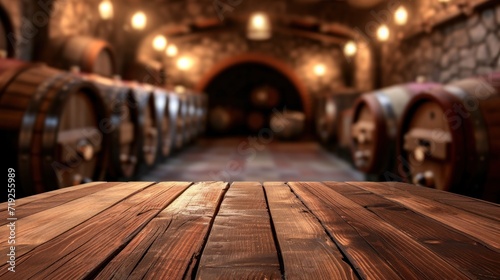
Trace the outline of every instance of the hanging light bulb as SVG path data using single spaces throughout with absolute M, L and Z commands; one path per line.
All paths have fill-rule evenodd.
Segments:
M 384 24 L 380 26 L 377 31 L 377 37 L 379 40 L 380 41 L 384 42 L 388 40 L 390 36 L 390 31 L 386 24 Z
M 350 57 L 354 56 L 357 52 L 357 46 L 355 42 L 353 41 L 349 41 L 345 44 L 344 49 L 344 54 L 349 57 Z
M 139 30 L 143 30 L 146 26 L 147 22 L 147 18 L 145 14 L 141 11 L 140 11 L 138 12 L 137 12 L 133 15 L 131 20 L 132 26 L 134 29 Z
M 172 45 L 169 45 L 166 51 L 166 55 L 169 57 L 175 57 L 178 53 L 178 49 L 176 45 L 170 44 Z
M 265 40 L 270 38 L 272 34 L 272 30 L 271 25 L 269 18 L 266 14 L 259 12 L 253 14 L 250 18 L 248 25 L 247 32 L 247 37 L 252 40 Z
M 325 65 L 321 64 L 316 64 L 314 68 L 314 72 L 316 76 L 321 77 L 325 75 L 326 73 L 326 69 Z
M 395 23 L 398 25 L 402 26 L 406 24 L 408 20 L 408 12 L 404 6 L 400 6 L 395 12 L 394 17 Z
M 100 15 L 103 20 L 109 20 L 113 18 L 113 4 L 108 0 L 103 0 L 99 5 L 98 7 Z
M 188 57 L 182 57 L 177 60 L 177 65 L 178 69 L 183 70 L 181 71 L 185 71 L 190 70 L 193 64 L 192 60 Z
M 167 40 L 165 36 L 161 35 L 157 35 L 153 40 L 153 48 L 158 51 L 164 51 L 167 45 Z

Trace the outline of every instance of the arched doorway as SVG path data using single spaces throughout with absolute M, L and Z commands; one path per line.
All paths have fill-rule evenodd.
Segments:
M 198 83 L 197 90 L 207 93 L 209 97 L 209 105 L 211 109 L 225 109 L 229 111 L 227 117 L 234 120 L 233 127 L 228 134 L 246 134 L 254 132 L 248 122 L 253 123 L 263 121 L 268 124 L 270 116 L 277 110 L 282 112 L 286 107 L 286 111 L 300 111 L 305 113 L 306 117 L 310 118 L 310 106 L 309 95 L 305 87 L 295 75 L 294 71 L 283 62 L 265 55 L 253 53 L 249 53 L 230 58 L 218 64 Z M 266 106 L 259 106 L 255 101 L 256 92 L 263 89 L 269 91 L 278 97 Z
M 0 4 L 0 50 L 4 50 L 8 53 L 7 54 L 8 57 L 12 57 L 14 54 L 14 43 L 16 43 L 12 41 L 14 38 L 13 33 L 13 29 L 11 21 L 9 20 L 9 16 L 8 14 Z

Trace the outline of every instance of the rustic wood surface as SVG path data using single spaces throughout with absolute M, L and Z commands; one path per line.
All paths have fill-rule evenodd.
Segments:
M 16 274 L 6 270 L 10 266 L 5 262 L 1 265 L 0 279 L 252 279 L 500 279 L 500 205 L 450 193 L 398 183 L 336 182 L 237 182 L 230 184 L 223 182 L 140 182 L 118 183 L 96 182 L 16 200 Z M 7 221 L 1 221 L 2 253 L 9 250 Z M 7 203 L 2 203 L 0 211 L 7 218 Z

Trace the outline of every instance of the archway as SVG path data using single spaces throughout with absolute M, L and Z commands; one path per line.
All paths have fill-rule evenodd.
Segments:
M 247 53 L 229 58 L 219 63 L 210 70 L 207 73 L 198 83 L 196 87 L 196 91 L 203 92 L 212 80 L 228 68 L 241 64 L 258 64 L 263 65 L 274 70 L 286 78 L 295 88 L 300 96 L 302 107 L 307 119 L 310 120 L 312 107 L 310 94 L 308 93 L 307 89 L 300 79 L 296 75 L 292 68 L 283 62 L 277 59 L 267 55 L 258 53 Z

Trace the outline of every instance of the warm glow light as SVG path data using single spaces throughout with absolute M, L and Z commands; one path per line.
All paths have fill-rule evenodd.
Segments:
M 382 25 L 378 28 L 377 32 L 377 36 L 380 41 L 387 41 L 389 39 L 390 35 L 390 31 L 387 25 Z
M 349 57 L 354 56 L 357 52 L 357 46 L 355 42 L 354 41 L 350 41 L 346 43 L 344 47 L 344 54 Z
M 180 85 L 176 85 L 174 88 L 174 91 L 177 93 L 182 94 L 186 93 L 186 88 L 184 86 Z
M 103 0 L 99 5 L 99 7 L 98 7 L 101 18 L 105 20 L 108 20 L 113 18 L 113 7 L 112 3 L 108 0 Z
M 185 71 L 191 69 L 193 63 L 191 59 L 187 57 L 182 57 L 177 60 L 177 65 L 178 69 Z
M 139 11 L 133 15 L 132 20 L 131 18 L 132 27 L 137 30 L 143 30 L 146 26 L 147 22 L 147 18 L 145 14 L 143 12 Z
M 247 37 L 252 40 L 265 40 L 270 38 L 272 31 L 271 24 L 269 18 L 266 14 L 258 12 L 253 14 L 250 18 L 250 20 L 248 24 Z
M 166 55 L 169 57 L 175 57 L 178 53 L 178 47 L 177 49 L 176 45 L 169 45 L 166 51 Z
M 394 17 L 395 22 L 397 25 L 401 25 L 401 26 L 406 24 L 408 20 L 408 13 L 405 7 L 404 6 L 400 6 L 395 12 Z
M 318 64 L 314 67 L 314 71 L 315 75 L 316 75 L 320 77 L 324 76 L 326 73 L 326 69 L 325 65 L 322 64 Z
M 165 36 L 161 35 L 157 35 L 153 40 L 153 48 L 158 51 L 164 51 L 167 45 L 167 40 Z

